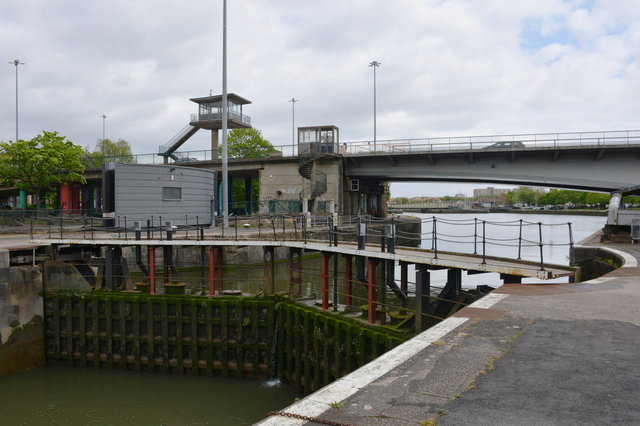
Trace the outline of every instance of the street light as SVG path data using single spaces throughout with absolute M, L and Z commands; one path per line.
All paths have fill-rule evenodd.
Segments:
M 104 144 L 105 136 L 105 122 L 107 117 L 104 113 L 101 117 L 103 122 L 102 131 L 102 140 Z
M 295 155 L 295 102 L 299 101 L 292 97 L 292 99 L 288 101 L 292 103 L 292 156 Z
M 229 209 L 228 200 L 229 196 L 228 179 L 228 160 L 227 139 L 228 121 L 227 78 L 227 1 L 223 0 L 223 66 L 222 75 L 223 79 L 222 84 L 223 93 L 222 94 L 222 187 L 223 209 L 223 228 L 229 228 Z
M 16 118 L 15 130 L 16 134 L 15 142 L 19 141 L 18 140 L 18 66 L 21 65 L 26 65 L 17 59 L 13 61 L 8 63 L 15 65 L 15 78 L 16 82 L 15 87 L 16 94 L 15 98 L 16 110 L 15 114 Z
M 374 76 L 374 86 L 373 84 L 374 90 L 374 151 L 376 151 L 376 143 L 377 139 L 376 130 L 376 80 L 376 68 L 381 66 L 381 63 L 375 60 L 369 64 L 369 67 L 372 67 L 374 72 L 373 74 Z

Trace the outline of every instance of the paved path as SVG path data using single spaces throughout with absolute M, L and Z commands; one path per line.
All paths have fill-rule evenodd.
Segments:
M 607 246 L 627 253 L 625 266 L 595 280 L 578 284 L 548 285 L 506 285 L 429 330 L 351 374 L 333 383 L 284 410 L 293 413 L 330 420 L 344 424 L 373 425 L 513 425 L 640 424 L 640 270 L 638 263 L 640 252 L 635 246 Z M 263 424 L 305 424 L 302 420 L 271 416 Z

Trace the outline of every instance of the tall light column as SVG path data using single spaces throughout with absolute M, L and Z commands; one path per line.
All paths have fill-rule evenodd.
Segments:
M 374 108 L 374 153 L 376 150 L 377 135 L 376 110 L 376 68 L 382 65 L 381 64 L 381 63 L 375 60 L 368 65 L 373 68 L 374 84 L 373 83 L 374 92 L 373 90 L 374 98 L 374 104 L 373 102 Z
M 18 58 L 13 61 L 8 64 L 13 64 L 15 67 L 15 93 L 16 91 L 15 100 L 15 121 L 16 119 L 15 127 L 15 131 L 16 135 L 15 142 L 17 142 L 19 137 L 18 134 L 19 134 L 18 129 L 18 66 L 20 65 L 24 65 L 24 63 L 20 62 Z
M 106 137 L 105 136 L 105 124 L 107 116 L 104 114 L 101 116 L 102 120 L 102 141 L 104 141 Z
M 292 99 L 288 101 L 292 103 L 292 156 L 295 155 L 295 102 L 300 101 L 292 97 Z
M 228 229 L 229 223 L 229 208 L 228 204 L 229 200 L 228 175 L 227 133 L 228 127 L 228 111 L 227 88 L 227 52 L 226 48 L 227 40 L 227 1 L 223 0 L 223 63 L 222 78 L 223 76 L 222 87 L 223 91 L 222 96 L 222 181 L 223 215 L 223 227 Z

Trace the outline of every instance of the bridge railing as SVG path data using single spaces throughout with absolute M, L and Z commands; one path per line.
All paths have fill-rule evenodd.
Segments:
M 229 229 L 221 228 L 221 219 L 217 218 L 214 224 L 206 224 L 197 216 L 184 215 L 184 219 L 168 222 L 160 216 L 151 216 L 148 220 L 136 222 L 125 216 L 109 218 L 99 218 L 84 216 L 63 216 L 43 222 L 34 217 L 28 219 L 30 237 L 34 239 L 142 240 L 225 240 L 236 241 L 249 240 L 323 242 L 329 245 L 357 244 L 359 248 L 379 246 L 380 250 L 392 252 L 399 247 L 420 247 L 436 259 L 442 251 L 475 255 L 483 265 L 492 257 L 512 258 L 537 262 L 541 271 L 545 271 L 545 252 L 561 246 L 571 249 L 574 243 L 571 223 L 549 224 L 519 220 L 497 222 L 475 218 L 456 219 L 432 217 L 420 219 L 420 232 L 416 231 L 418 220 L 399 217 L 381 219 L 365 215 L 355 216 L 312 216 L 301 214 L 277 214 L 263 215 L 257 214 L 252 216 L 231 217 Z M 553 239 L 547 236 L 550 227 L 566 227 L 566 239 L 558 241 L 556 232 Z
M 606 131 L 526 134 L 500 135 L 480 135 L 426 138 L 403 139 L 394 139 L 371 141 L 349 141 L 340 143 L 338 153 L 345 155 L 363 155 L 397 153 L 413 153 L 482 150 L 517 150 L 555 148 L 620 146 L 640 144 L 640 130 L 624 130 L 620 131 Z M 126 157 L 118 156 L 92 157 L 87 159 L 86 167 L 99 167 L 101 162 L 131 162 L 141 164 L 163 164 L 163 159 L 156 153 L 150 154 L 134 154 Z M 175 151 L 179 160 L 172 163 L 185 163 L 201 161 L 208 161 L 213 159 L 211 150 Z M 283 157 L 292 157 L 298 154 L 296 144 L 273 145 Z

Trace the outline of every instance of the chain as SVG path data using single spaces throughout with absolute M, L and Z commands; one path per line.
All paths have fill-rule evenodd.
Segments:
M 324 419 L 321 419 L 316 417 L 306 416 L 298 414 L 279 411 L 273 411 L 268 413 L 268 416 L 274 416 L 274 415 L 286 417 L 294 418 L 307 421 L 312 422 L 334 426 L 358 426 L 356 425 L 342 423 Z

